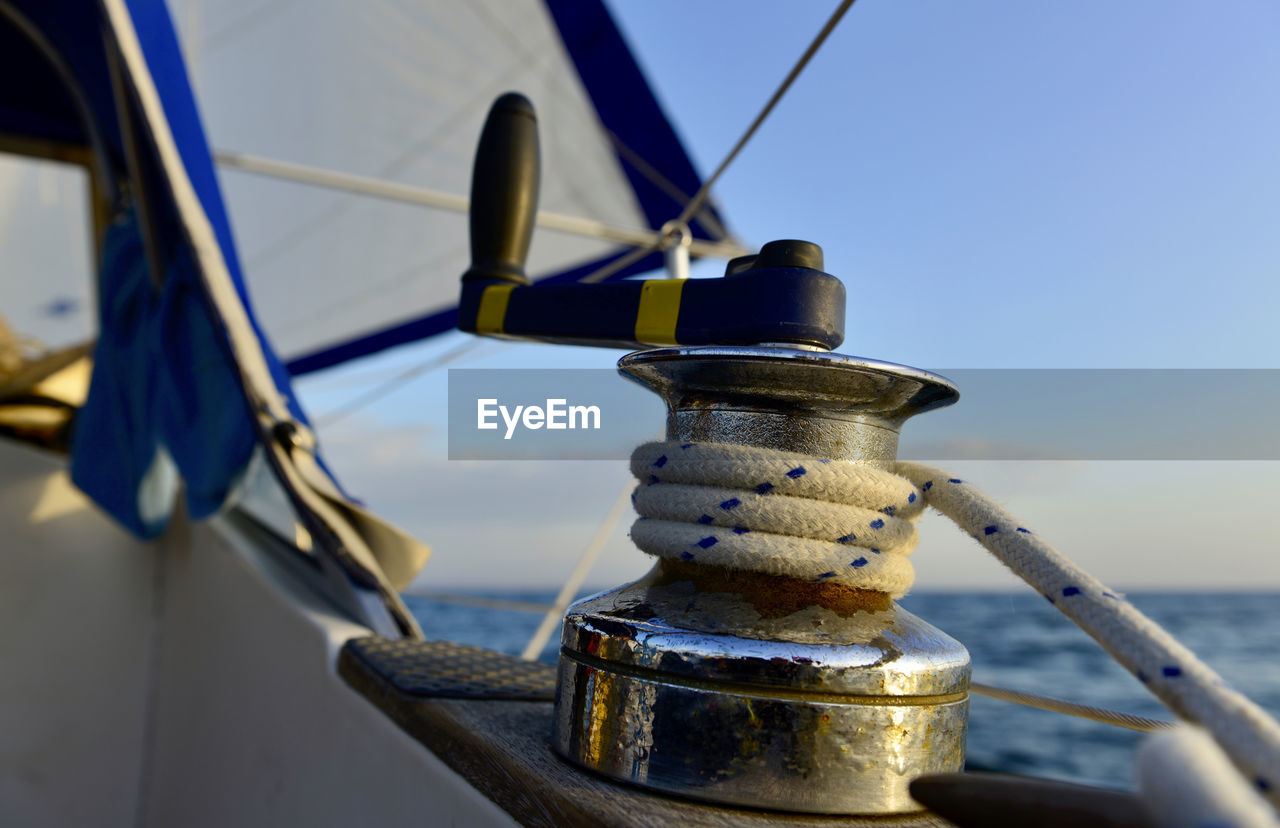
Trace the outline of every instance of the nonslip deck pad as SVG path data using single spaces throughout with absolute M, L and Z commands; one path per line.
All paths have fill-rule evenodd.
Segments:
M 548 701 L 555 699 L 555 667 L 544 663 L 525 661 L 512 656 L 482 648 L 441 641 L 398 640 L 376 637 L 349 640 L 343 649 L 397 690 L 409 695 L 431 698 Z

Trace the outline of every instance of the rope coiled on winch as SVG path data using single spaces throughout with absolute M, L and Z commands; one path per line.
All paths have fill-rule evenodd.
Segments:
M 867 465 L 754 447 L 696 443 L 661 442 L 642 445 L 632 455 L 632 470 L 640 483 L 632 500 L 640 516 L 630 533 L 638 548 L 658 557 L 882 591 L 898 597 L 908 592 L 915 575 L 908 557 L 918 542 L 913 520 L 923 512 L 924 501 L 916 487 L 905 479 Z
M 632 455 L 631 468 L 639 482 L 633 501 L 640 516 L 630 530 L 637 547 L 656 557 L 882 591 L 899 598 L 909 590 L 915 574 L 908 558 L 918 542 L 913 521 L 927 504 L 948 517 L 1097 641 L 1180 717 L 1205 727 L 1263 795 L 1280 805 L 1280 725 L 1247 697 L 1233 689 L 1195 655 L 1116 592 L 1110 590 L 1024 526 L 981 491 L 945 471 L 922 464 L 898 462 L 891 471 L 868 465 L 749 446 L 668 441 L 640 445 Z

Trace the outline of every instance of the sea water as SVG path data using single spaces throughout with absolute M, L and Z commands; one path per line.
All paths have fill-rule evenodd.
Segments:
M 1172 719 L 1172 715 L 1134 678 L 1040 596 L 1029 593 L 919 593 L 903 598 L 902 605 L 965 644 L 971 653 L 975 681 L 1159 719 Z M 971 769 L 1016 773 L 1115 788 L 1134 787 L 1134 753 L 1143 733 L 976 696 L 972 696 L 967 765 Z M 1280 593 L 1128 594 L 1134 604 L 1204 660 L 1228 682 L 1275 716 L 1280 717 Z M 519 655 L 541 620 L 538 615 L 454 605 L 407 596 L 406 600 L 429 638 L 452 640 Z M 552 593 L 514 592 L 493 597 L 549 603 Z M 540 655 L 543 661 L 555 662 L 559 642 L 554 636 Z

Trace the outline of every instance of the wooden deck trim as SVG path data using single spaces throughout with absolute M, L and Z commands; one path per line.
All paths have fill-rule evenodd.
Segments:
M 902 817 L 834 817 L 775 813 L 711 805 L 662 795 L 610 781 L 567 764 L 553 753 L 548 745 L 552 724 L 551 702 L 423 698 L 403 693 L 345 647 L 338 662 L 340 677 L 462 777 L 523 824 L 531 826 L 583 826 L 689 826 L 693 828 L 808 826 L 815 828 L 945 828 L 951 824 L 927 813 Z

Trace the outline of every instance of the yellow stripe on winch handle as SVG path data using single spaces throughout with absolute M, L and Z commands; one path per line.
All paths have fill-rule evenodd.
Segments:
M 504 323 L 511 291 L 517 286 L 513 284 L 487 286 L 481 297 L 475 323 L 476 334 L 504 334 Z
M 655 279 L 643 282 L 635 328 L 635 340 L 640 343 L 655 345 L 677 345 L 676 333 L 682 290 L 686 280 L 682 279 Z

